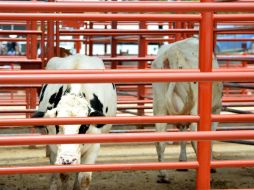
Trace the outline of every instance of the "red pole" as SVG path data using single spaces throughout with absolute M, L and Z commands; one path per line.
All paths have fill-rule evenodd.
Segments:
M 199 67 L 201 72 L 212 72 L 212 63 L 213 41 L 213 12 L 202 12 L 201 14 L 202 16 L 200 24 L 199 43 Z M 205 141 L 207 142 L 202 141 L 197 143 L 197 159 L 200 166 L 197 170 L 196 189 L 199 190 L 205 190 L 203 189 L 210 190 L 210 171 L 211 165 L 210 161 L 211 155 L 211 141 Z M 212 82 L 199 82 L 199 92 L 198 113 L 200 117 L 200 120 L 198 124 L 198 131 L 211 131 L 211 115 L 212 93 Z M 213 0 L 201 0 L 201 2 L 208 2 Z
M 76 50 L 76 53 L 80 53 L 81 45 L 81 43 L 77 41 L 73 44 L 76 44 L 74 46 Z M 80 38 L 79 34 L 78 36 L 73 36 L 74 39 L 80 39 Z M 77 29 L 80 29 L 80 27 L 77 27 Z
M 35 34 L 33 35 L 31 35 L 31 59 L 36 59 L 37 57 L 37 35 Z M 37 30 L 37 23 L 36 21 L 32 21 L 31 24 L 31 29 L 33 30 Z
M 116 57 L 117 55 L 117 40 L 115 39 L 116 38 L 112 36 L 111 39 L 111 57 Z M 118 64 L 118 62 L 116 61 L 112 61 L 111 68 L 112 69 L 116 69 Z M 112 29 L 117 29 L 117 21 L 112 21 L 111 23 Z
M 145 57 L 147 54 L 147 45 L 145 37 L 144 38 L 141 34 L 139 37 L 139 57 Z M 146 94 L 145 89 L 145 85 L 139 85 L 138 88 L 138 100 L 144 100 L 145 94 Z M 138 69 L 143 69 L 147 68 L 147 61 L 139 61 L 138 65 Z M 147 27 L 146 22 L 140 22 L 139 24 L 139 28 L 142 29 L 147 29 Z M 144 115 L 144 111 L 143 109 L 139 109 L 137 112 L 139 116 Z M 142 103 L 137 104 L 140 106 L 141 106 L 145 105 Z
M 47 36 L 47 60 L 48 60 L 54 56 L 54 21 L 48 21 Z
M 56 45 L 54 49 L 55 52 L 55 48 L 56 48 L 56 52 L 53 53 L 56 53 L 56 55 L 54 55 L 59 57 L 60 55 L 60 41 L 59 37 L 60 39 L 59 26 L 59 21 L 56 21 Z
M 41 29 L 42 33 L 41 38 L 41 55 L 40 55 L 42 62 L 41 68 L 44 69 L 45 67 L 45 22 L 43 21 L 41 21 Z
M 50 20 L 49 22 L 48 20 L 47 36 L 47 60 L 48 60 L 54 56 L 54 21 Z M 53 2 L 56 0 L 50 0 L 47 2 Z
M 36 107 L 36 99 L 37 95 L 35 87 L 34 89 L 29 89 L 28 91 L 30 95 L 28 96 L 30 96 L 28 102 L 29 100 L 29 108 L 27 109 L 35 109 Z M 37 35 L 33 34 L 35 35 L 31 35 L 31 59 L 36 59 L 37 57 Z M 33 30 L 37 30 L 37 21 L 32 21 L 31 24 L 31 29 Z M 34 0 L 32 1 L 36 3 L 36 0 Z M 29 114 L 29 118 L 31 115 L 32 114 Z M 34 132 L 33 130 L 32 132 Z
M 26 56 L 29 60 L 30 57 L 31 51 L 31 40 L 30 35 L 27 35 L 26 38 Z M 26 30 L 30 30 L 31 28 L 31 23 L 29 20 L 26 25 Z
M 177 29 L 181 29 L 182 27 L 182 22 L 181 21 L 177 21 L 176 23 L 175 21 L 175 28 Z M 176 33 L 175 37 L 175 41 L 178 41 L 182 39 L 182 34 L 180 33 Z M 178 2 L 182 0 L 177 0 Z M 179 13 L 181 13 L 180 11 Z
M 7 2 L 2 1 L 0 4 L 0 11 L 3 12 L 13 12 L 14 9 L 17 12 L 71 12 L 167 12 L 171 11 L 178 12 L 191 12 L 195 11 L 199 12 L 210 11 L 234 11 L 249 12 L 253 12 L 254 7 L 254 3 L 250 2 L 249 3 L 239 2 L 234 3 L 218 2 L 210 2 L 202 4 L 202 5 L 198 2 L 181 3 L 175 2 L 145 2 L 147 3 L 139 2 L 85 2 L 87 3 L 82 2 L 76 3 L 68 2 L 58 2 L 54 3 L 44 2 L 37 3 L 25 2 Z
M 93 40 L 92 42 L 90 35 L 88 38 L 89 47 L 88 52 L 89 50 L 88 55 L 91 56 L 93 55 Z M 91 21 L 89 24 L 89 29 L 92 29 L 93 28 L 93 24 Z

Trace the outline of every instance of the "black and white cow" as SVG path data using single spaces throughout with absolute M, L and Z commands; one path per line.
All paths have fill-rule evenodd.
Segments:
M 37 111 L 32 117 L 45 117 L 49 118 L 62 117 L 113 116 L 116 116 L 116 90 L 114 84 L 104 83 L 89 84 L 84 83 L 80 84 L 45 84 L 41 90 L 39 106 Z M 99 143 L 94 144 L 69 144 L 49 145 L 50 149 L 50 160 L 51 164 L 58 164 L 62 165 L 71 164 L 91 164 L 95 163 L 100 147 Z M 46 69 L 105 69 L 104 64 L 101 59 L 94 57 L 90 57 L 82 55 L 74 55 L 69 57 L 61 58 L 55 57 L 49 60 Z M 92 172 L 81 172 L 76 175 L 75 184 L 73 180 L 68 180 L 74 175 L 66 174 L 53 174 L 50 186 L 50 190 L 61 189 L 75 189 L 88 190 L 92 176 Z M 110 132 L 111 124 L 101 124 L 93 125 L 81 124 L 79 125 L 52 125 L 46 126 L 48 134 L 97 134 Z
M 153 109 L 154 115 L 197 115 L 198 103 L 198 83 L 194 82 L 165 82 L 161 83 L 153 83 Z M 152 64 L 152 68 L 157 69 L 192 69 L 198 68 L 198 63 L 199 42 L 198 38 L 193 37 L 183 40 L 167 45 L 161 47 L 156 58 Z M 221 101 L 223 86 L 221 82 L 213 82 L 212 89 L 213 92 L 212 97 L 212 114 L 219 114 L 221 110 L 222 106 Z M 159 142 L 155 144 L 158 156 L 158 161 L 163 162 L 164 160 L 164 152 L 166 144 L 165 142 Z M 180 121 L 175 125 L 182 130 L 186 130 L 189 126 L 194 132 L 197 128 L 197 123 L 184 123 Z M 181 142 L 181 149 L 179 159 L 179 161 L 187 161 L 186 148 L 186 142 Z M 169 182 L 165 171 L 161 169 L 159 176 L 158 182 Z M 156 130 L 160 132 L 166 131 L 167 123 L 156 123 Z M 216 58 L 213 58 L 213 68 L 218 68 L 219 66 Z M 212 130 L 216 130 L 218 123 L 213 121 L 212 126 Z M 196 143 L 192 141 L 192 146 L 196 152 Z

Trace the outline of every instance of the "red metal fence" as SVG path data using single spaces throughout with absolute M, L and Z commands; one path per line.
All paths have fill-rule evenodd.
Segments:
M 211 121 L 228 122 L 254 122 L 254 114 L 229 115 L 211 115 L 211 107 L 212 81 L 245 81 L 250 82 L 254 81 L 254 70 L 249 68 L 231 69 L 218 69 L 212 72 L 212 56 L 214 40 L 214 23 L 225 21 L 254 21 L 253 13 L 239 14 L 214 14 L 218 11 L 229 12 L 254 12 L 254 3 L 213 3 L 209 2 L 195 3 L 143 2 L 120 2 L 54 3 L 20 3 L 0 2 L 0 20 L 49 21 L 48 34 L 48 49 L 53 50 L 54 43 L 49 40 L 54 38 L 53 20 L 119 21 L 191 21 L 200 23 L 199 36 L 200 40 L 199 69 L 175 71 L 169 70 L 141 70 L 146 67 L 140 63 L 140 70 L 90 71 L 41 71 L 37 70 L 31 71 L 0 71 L 0 84 L 25 84 L 58 83 L 87 82 L 91 83 L 102 82 L 134 83 L 176 81 L 199 81 L 199 99 L 198 116 L 181 116 L 151 117 L 146 116 L 103 118 L 76 118 L 54 119 L 0 119 L 0 126 L 47 124 L 88 123 L 134 123 L 177 122 L 179 119 L 198 123 L 198 132 L 178 133 L 160 133 L 116 134 L 65 136 L 38 136 L 0 137 L 0 145 L 43 144 L 68 143 L 92 143 L 99 142 L 103 143 L 114 142 L 144 142 L 192 140 L 198 140 L 198 150 L 197 161 L 193 162 L 179 163 L 172 162 L 168 163 L 117 164 L 65 166 L 7 167 L 0 167 L 0 174 L 25 173 L 39 173 L 81 171 L 144 170 L 183 168 L 192 168 L 197 170 L 196 188 L 200 190 L 210 189 L 210 168 L 227 167 L 237 167 L 254 166 L 254 160 L 245 161 L 241 160 L 233 161 L 210 161 L 210 140 L 254 139 L 254 131 L 224 131 L 211 132 Z M 94 35 L 98 34 L 112 36 L 138 34 L 146 35 L 167 34 L 179 32 L 188 33 L 199 32 L 192 29 L 179 29 L 159 31 L 154 31 L 143 29 L 137 31 L 119 30 L 112 29 L 105 31 L 92 31 Z M 175 12 L 181 12 L 181 14 L 162 14 L 158 13 L 170 11 Z M 107 14 L 103 12 L 128 12 L 123 14 Z M 200 14 L 182 14 L 190 11 L 200 12 Z M 141 59 L 147 58 L 145 53 L 140 52 Z M 89 29 L 81 35 L 89 35 Z M 54 56 L 48 50 L 48 58 Z M 78 13 L 74 12 L 99 12 L 97 13 Z M 144 91 L 143 87 L 139 87 L 139 92 Z M 139 12 L 145 14 L 137 14 L 132 12 Z M 144 43 L 140 37 L 140 42 Z M 145 100 L 141 98 L 139 102 Z

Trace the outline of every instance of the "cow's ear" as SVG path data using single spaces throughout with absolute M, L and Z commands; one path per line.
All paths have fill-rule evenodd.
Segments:
M 57 112 L 56 108 L 49 110 L 45 113 L 45 117 L 48 118 L 53 118 L 57 116 Z
M 93 117 L 96 116 L 94 117 L 99 116 L 105 116 L 102 112 L 95 110 L 94 110 L 89 113 L 89 117 Z
M 40 118 L 44 117 L 45 113 L 46 112 L 36 111 L 36 113 L 35 111 L 31 117 L 34 118 Z

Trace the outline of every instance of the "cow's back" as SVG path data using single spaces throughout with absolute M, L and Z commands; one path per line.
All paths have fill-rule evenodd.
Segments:
M 56 57 L 51 58 L 47 64 L 46 69 L 47 70 L 52 70 L 77 69 L 105 69 L 105 67 L 103 61 L 97 57 L 94 57 L 78 54 L 74 55 L 72 55 L 64 58 Z
M 115 86 L 111 83 L 86 83 L 85 82 L 81 84 L 81 88 L 86 97 L 85 97 L 89 102 L 93 101 L 99 104 L 101 103 L 103 106 L 102 111 L 105 116 L 114 116 L 116 113 L 116 91 Z M 47 64 L 46 69 L 49 70 L 59 70 L 80 69 L 105 69 L 103 61 L 99 58 L 95 57 L 91 57 L 77 54 L 63 58 L 55 57 L 51 58 Z M 39 111 L 45 112 L 50 105 L 50 99 L 52 99 L 52 94 L 57 94 L 62 95 L 66 90 L 70 84 L 47 84 L 47 88 L 43 91 L 43 87 L 40 97 L 41 101 L 39 105 L 38 110 Z M 58 90 L 62 88 L 61 92 Z M 98 103 L 97 98 L 100 102 Z
M 188 38 L 171 44 L 163 45 L 159 50 L 156 58 L 152 63 L 152 68 L 164 68 L 163 61 L 167 58 L 170 64 L 170 69 L 188 69 L 192 68 L 194 69 L 199 67 L 199 42 L 198 38 L 194 37 L 190 38 Z M 214 57 L 213 60 L 213 68 L 218 68 L 219 66 L 217 61 Z
M 199 68 L 199 40 L 195 37 L 191 37 L 193 38 L 188 38 L 171 44 L 165 45 L 161 47 L 156 58 L 152 64 L 152 68 L 159 69 L 195 69 Z M 179 83 L 153 83 L 154 98 L 158 101 L 160 100 L 165 101 L 165 96 L 171 96 L 169 98 L 173 97 L 175 93 L 181 92 L 178 96 L 183 96 L 182 99 L 185 103 L 188 101 L 190 96 L 189 91 L 188 85 L 193 93 L 192 97 L 193 97 L 194 104 L 193 109 L 196 109 L 198 92 L 198 83 L 177 82 Z M 222 82 L 213 82 L 213 107 L 221 107 Z M 219 66 L 217 61 L 215 57 L 213 59 L 213 68 L 218 68 Z M 175 91 L 169 91 L 170 88 Z M 172 99 L 169 101 L 176 102 Z

